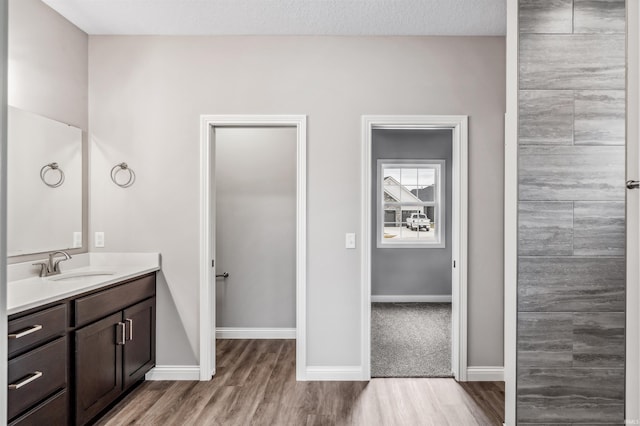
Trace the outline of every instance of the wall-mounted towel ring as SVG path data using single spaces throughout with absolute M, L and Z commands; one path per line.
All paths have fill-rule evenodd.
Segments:
M 111 169 L 111 178 L 114 183 L 120 187 L 125 188 L 132 186 L 135 181 L 136 177 L 135 172 L 125 162 L 121 162 L 123 163 L 118 164 Z M 117 174 L 123 171 L 127 171 L 129 175 L 127 181 L 123 183 L 118 182 L 117 178 Z
M 40 173 L 40 177 L 44 184 L 52 188 L 56 188 L 60 186 L 64 183 L 65 179 L 65 175 L 62 169 L 60 169 L 58 163 L 53 162 L 48 164 L 47 164 L 41 168 Z M 47 174 L 52 171 L 56 171 L 60 174 L 57 180 L 49 183 L 46 179 Z

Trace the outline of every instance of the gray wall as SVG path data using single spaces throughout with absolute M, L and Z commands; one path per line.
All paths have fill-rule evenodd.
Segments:
M 452 206 L 452 132 L 448 130 L 402 130 L 374 129 L 372 136 L 372 210 L 374 214 L 372 233 L 372 295 L 451 295 L 451 287 L 452 275 L 451 270 Z M 445 187 L 445 226 L 446 248 L 376 248 L 376 230 L 378 218 L 377 193 L 378 170 L 377 159 L 440 159 L 446 161 Z
M 7 61 L 8 57 L 7 50 L 7 33 L 8 13 L 6 0 L 0 0 L 0 235 L 6 235 L 6 195 L 7 137 L 7 128 L 6 124 L 7 114 Z M 0 238 L 0 333 L 7 334 L 7 317 L 6 313 L 7 299 L 6 268 L 6 238 Z M 7 419 L 7 387 L 3 385 L 0 394 L 0 419 Z M 3 338 L 0 347 L 0 359 L 7 359 L 7 342 Z M 0 383 L 7 383 L 7 368 L 3 368 L 0 372 Z
M 216 327 L 253 327 L 294 328 L 296 307 L 296 170 L 297 128 L 215 128 L 216 243 L 217 275 L 225 271 L 230 273 L 229 278 L 216 280 Z
M 625 1 L 619 0 L 598 2 L 581 0 L 552 2 L 520 0 L 519 94 L 519 188 L 517 408 L 518 424 L 579 423 L 620 424 L 624 423 L 625 284 Z
M 198 350 L 199 256 L 199 184 L 200 114 L 308 114 L 307 345 L 308 364 L 318 366 L 359 366 L 361 333 L 360 250 L 344 249 L 345 233 L 360 230 L 360 175 L 361 115 L 366 114 L 464 114 L 470 116 L 469 275 L 469 363 L 473 366 L 502 366 L 503 350 L 503 166 L 505 94 L 505 37 L 187 37 L 91 36 L 89 42 L 89 98 L 91 154 L 91 231 L 105 231 L 105 251 L 161 251 L 166 286 L 158 298 L 158 364 L 190 364 Z M 107 171 L 120 161 L 127 161 L 139 176 L 134 186 L 125 191 L 111 184 Z
M 88 35 L 39 0 L 9 0 L 9 30 L 8 104 L 15 107 L 80 128 L 83 132 L 83 205 L 82 209 L 84 242 L 82 249 L 69 250 L 70 253 L 87 252 L 88 208 L 88 189 L 86 184 L 88 177 L 87 133 L 88 127 Z M 24 261 L 42 256 L 15 256 L 10 259 L 11 263 Z M 43 215 L 46 206 L 41 206 Z

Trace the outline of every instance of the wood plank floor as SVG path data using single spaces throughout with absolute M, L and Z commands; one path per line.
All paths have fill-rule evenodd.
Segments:
M 295 340 L 217 340 L 217 374 L 211 382 L 184 381 L 178 382 L 163 381 L 145 382 L 103 417 L 97 424 L 106 426 L 135 424 L 146 425 L 398 425 L 452 425 L 456 426 L 487 425 L 501 425 L 504 418 L 504 387 L 502 382 L 472 382 L 460 384 L 451 379 L 384 378 L 363 382 L 295 382 Z

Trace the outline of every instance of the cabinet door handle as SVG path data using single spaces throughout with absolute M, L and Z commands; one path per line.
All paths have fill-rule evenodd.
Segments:
M 133 340 L 133 320 L 131 319 L 125 319 L 125 321 L 128 325 L 129 335 L 127 340 Z
M 125 330 L 125 323 L 121 322 L 118 322 L 117 325 L 120 332 L 120 335 L 116 337 L 117 341 L 117 345 L 123 345 L 126 343 Z
M 9 334 L 8 337 L 10 339 L 18 339 L 41 330 L 44 327 L 41 325 L 34 325 L 18 333 Z
M 16 390 L 38 379 L 43 376 L 43 373 L 39 371 L 36 371 L 33 373 L 28 377 L 21 381 L 17 383 L 11 384 L 8 385 L 8 388 L 12 390 Z

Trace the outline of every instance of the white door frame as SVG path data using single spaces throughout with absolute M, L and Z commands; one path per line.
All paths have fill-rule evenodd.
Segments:
M 371 246 L 371 228 L 373 213 L 371 208 L 372 172 L 372 130 L 377 129 L 453 129 L 452 144 L 453 162 L 452 169 L 452 224 L 453 234 L 450 244 L 452 244 L 452 257 L 456 264 L 452 271 L 452 371 L 456 380 L 467 381 L 467 246 L 468 224 L 468 117 L 463 115 L 442 116 L 422 115 L 368 115 L 362 117 L 361 174 L 361 301 L 361 357 L 363 380 L 371 380 Z
M 297 189 L 296 212 L 296 379 L 303 381 L 306 368 L 306 224 L 307 220 L 306 207 L 306 178 L 307 174 L 306 139 L 306 115 L 201 115 L 200 152 L 201 167 L 200 172 L 200 326 L 199 354 L 200 358 L 200 381 L 209 381 L 215 373 L 215 267 L 212 267 L 212 259 L 215 259 L 215 242 L 213 235 L 215 228 L 215 185 L 213 173 L 215 164 L 214 135 L 213 129 L 217 127 L 295 127 L 297 134 L 297 161 L 296 184 Z
M 516 426 L 516 360 L 517 316 L 517 272 L 518 258 L 517 254 L 518 216 L 518 42 L 519 38 L 518 27 L 518 0 L 507 0 L 506 72 L 506 103 L 505 126 L 505 155 L 504 188 L 505 193 L 504 216 L 504 370 L 505 392 L 505 426 Z

